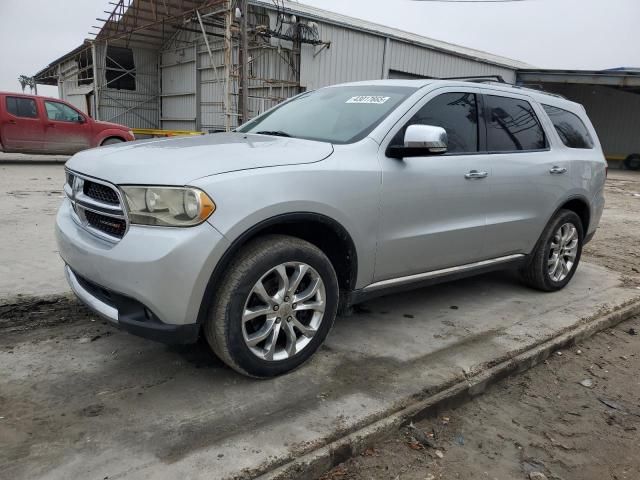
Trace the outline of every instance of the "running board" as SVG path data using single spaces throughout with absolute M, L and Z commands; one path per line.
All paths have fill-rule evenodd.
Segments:
M 374 291 L 407 285 L 446 276 L 460 274 L 487 267 L 491 267 L 523 258 L 525 254 L 514 254 L 487 260 L 481 261 L 454 267 L 401 277 L 380 281 L 367 286 L 361 291 L 364 293 L 374 292 Z

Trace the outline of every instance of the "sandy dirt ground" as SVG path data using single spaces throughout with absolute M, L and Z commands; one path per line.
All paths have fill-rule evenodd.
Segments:
M 640 317 L 636 317 L 567 350 L 557 352 L 552 358 L 524 374 L 501 381 L 490 388 L 486 394 L 456 409 L 439 412 L 433 417 L 404 428 L 359 456 L 338 466 L 324 476 L 322 480 L 418 480 L 455 479 L 608 480 L 640 480 L 640 431 Z M 609 176 L 606 189 L 607 205 L 597 236 L 585 249 L 583 259 L 623 273 L 624 284 L 640 287 L 640 173 L 614 171 Z
M 56 212 L 63 198 L 64 168 L 62 164 L 51 163 L 43 164 L 30 163 L 18 164 L 7 164 L 0 160 L 0 218 L 2 222 L 0 228 L 0 304 L 14 302 L 18 296 L 26 297 L 61 294 L 69 291 L 63 272 L 63 263 L 58 256 L 54 229 Z

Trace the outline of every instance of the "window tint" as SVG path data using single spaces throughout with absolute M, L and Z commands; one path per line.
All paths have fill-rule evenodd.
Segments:
M 470 153 L 478 151 L 478 115 L 476 97 L 473 93 L 445 93 L 431 100 L 417 112 L 414 116 L 394 138 L 392 145 L 402 145 L 404 141 L 404 135 L 407 127 L 414 124 L 437 126 L 445 128 L 448 138 L 448 153 Z
M 45 106 L 47 117 L 51 120 L 73 122 L 77 122 L 81 116 L 77 111 L 66 105 L 58 102 L 45 101 Z
M 484 97 L 486 102 L 487 142 L 487 149 L 492 152 L 545 149 L 547 144 L 544 132 L 529 102 L 522 100 L 511 98 L 488 95 Z
M 543 107 L 550 118 L 563 143 L 568 147 L 573 148 L 590 149 L 594 147 L 594 143 L 587 128 L 578 116 L 568 111 L 555 107 L 547 105 L 543 105 Z
M 18 117 L 33 118 L 37 118 L 38 114 L 37 113 L 36 104 L 35 100 L 27 98 L 13 97 L 6 97 L 6 107 L 8 112 L 13 115 Z

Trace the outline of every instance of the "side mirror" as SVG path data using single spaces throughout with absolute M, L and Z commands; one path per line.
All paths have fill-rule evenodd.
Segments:
M 86 121 L 85 117 L 81 115 L 78 115 L 77 118 L 77 122 L 80 123 L 85 123 Z
M 441 127 L 428 125 L 410 125 L 406 129 L 403 146 L 390 146 L 387 150 L 387 156 L 394 158 L 416 157 L 442 154 L 447 152 L 448 137 L 445 129 Z

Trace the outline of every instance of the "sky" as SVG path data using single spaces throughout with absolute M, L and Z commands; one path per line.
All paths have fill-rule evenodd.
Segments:
M 640 49 L 637 32 L 640 15 L 640 0 L 527 0 L 503 3 L 455 2 L 441 2 L 414 0 L 303 0 L 307 4 L 457 44 L 520 60 L 539 68 L 584 69 L 603 69 L 623 66 L 640 68 Z M 32 75 L 52 61 L 81 44 L 99 17 L 104 18 L 110 0 L 0 0 L 0 90 L 19 91 L 18 75 Z M 57 96 L 57 87 L 39 87 L 39 94 Z

